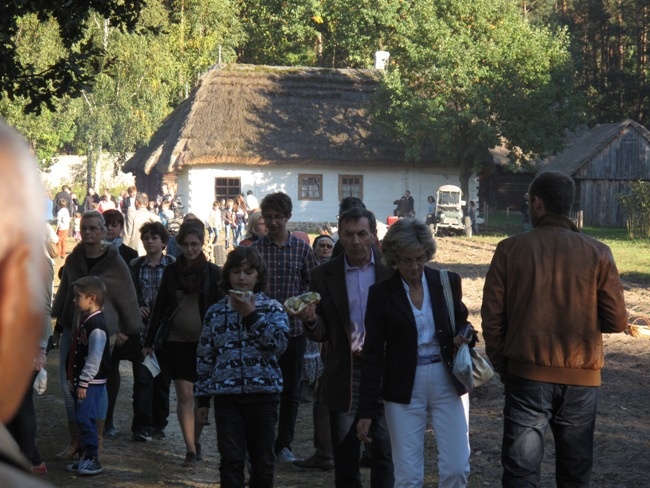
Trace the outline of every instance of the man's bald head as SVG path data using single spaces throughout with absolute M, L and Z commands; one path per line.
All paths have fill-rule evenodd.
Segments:
M 42 288 L 46 285 L 44 242 L 44 201 L 33 198 L 33 195 L 44 195 L 35 160 L 23 138 L 15 131 L 0 120 L 0 209 L 0 226 L 3 230 L 0 234 L 0 422 L 4 423 L 11 419 L 21 401 L 33 372 L 33 364 L 37 351 L 43 323 L 44 309 Z

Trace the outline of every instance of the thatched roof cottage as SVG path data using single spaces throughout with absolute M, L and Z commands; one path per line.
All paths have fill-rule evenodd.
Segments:
M 393 212 L 393 201 L 409 189 L 414 197 L 418 216 L 425 214 L 427 196 L 444 184 L 458 184 L 458 169 L 436 167 L 430 159 L 417 162 L 405 161 L 403 146 L 383 136 L 370 121 L 369 110 L 382 75 L 380 70 L 360 70 L 231 65 L 207 72 L 191 95 L 178 106 L 162 124 L 147 146 L 140 149 L 126 163 L 122 171 L 135 173 L 138 189 L 156 195 L 162 181 L 176 181 L 178 190 L 189 211 L 205 216 L 216 198 L 231 196 L 252 190 L 258 199 L 271 192 L 280 190 L 288 193 L 294 203 L 293 222 L 316 222 L 335 221 L 339 201 L 346 196 L 359 196 L 381 221 Z

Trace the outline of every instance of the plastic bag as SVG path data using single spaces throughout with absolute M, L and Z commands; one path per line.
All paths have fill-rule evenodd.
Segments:
M 494 376 L 494 371 L 490 363 L 487 359 L 480 355 L 476 349 L 472 348 L 470 352 L 472 360 L 473 384 L 474 387 L 479 387 L 485 383 Z
M 452 371 L 455 376 L 467 389 L 471 389 L 474 387 L 473 374 L 472 360 L 469 346 L 464 342 L 458 349 L 453 365 Z
M 47 372 L 45 368 L 42 368 L 38 373 L 34 381 L 33 386 L 38 395 L 42 395 L 46 391 L 47 385 Z
M 488 381 L 494 374 L 493 369 L 488 360 L 481 356 L 475 349 L 471 348 L 466 344 L 462 344 L 458 350 L 454 362 L 452 371 L 458 380 L 469 390 L 482 385 Z

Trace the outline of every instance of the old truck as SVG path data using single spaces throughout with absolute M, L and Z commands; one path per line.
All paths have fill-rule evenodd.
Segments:
M 471 223 L 469 217 L 464 215 L 463 208 L 466 203 L 462 198 L 462 191 L 458 186 L 452 185 L 444 185 L 439 187 L 436 193 L 436 220 L 433 230 L 434 234 L 462 234 L 471 235 Z

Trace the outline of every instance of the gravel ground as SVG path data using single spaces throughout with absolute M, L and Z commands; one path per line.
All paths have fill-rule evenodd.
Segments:
M 130 396 L 132 381 L 128 363 L 122 363 L 122 388 L 116 411 L 116 424 L 121 431 L 116 437 L 105 440 L 102 461 L 106 469 L 105 473 L 90 479 L 78 478 L 65 471 L 65 463 L 54 459 L 54 454 L 62 449 L 67 441 L 64 410 L 57 378 L 58 361 L 55 350 L 48 361 L 49 384 L 47 392 L 36 400 L 39 423 L 38 445 L 50 471 L 46 478 L 57 487 L 91 486 L 96 487 L 198 487 L 219 486 L 218 459 L 215 442 L 214 424 L 206 428 L 202 441 L 207 458 L 196 469 L 188 470 L 180 467 L 184 454 L 182 438 L 173 411 L 167 431 L 168 439 L 144 444 L 131 442 L 129 429 L 131 417 Z M 605 336 L 606 364 L 600 398 L 595 450 L 596 460 L 592 486 L 607 488 L 638 488 L 646 485 L 650 464 L 647 454 L 650 443 L 650 426 L 648 420 L 650 391 L 647 386 L 650 362 L 649 341 L 624 334 Z M 472 451 L 470 487 L 496 487 L 500 485 L 500 454 L 502 387 L 496 379 L 472 393 L 470 431 Z M 457 271 L 463 278 L 464 300 L 470 310 L 472 323 L 480 330 L 479 312 L 484 277 L 495 247 L 475 239 L 453 238 L 438 238 L 438 254 L 431 265 Z M 305 470 L 289 465 L 280 465 L 277 470 L 276 487 L 333 487 L 333 473 Z M 294 452 L 306 457 L 312 454 L 311 402 L 300 406 Z M 650 290 L 626 283 L 626 299 L 630 312 L 650 315 Z M 427 434 L 426 487 L 437 487 L 435 434 Z M 550 441 L 545 454 L 542 488 L 554 486 L 554 448 Z M 368 470 L 363 470 L 364 484 L 369 487 Z

